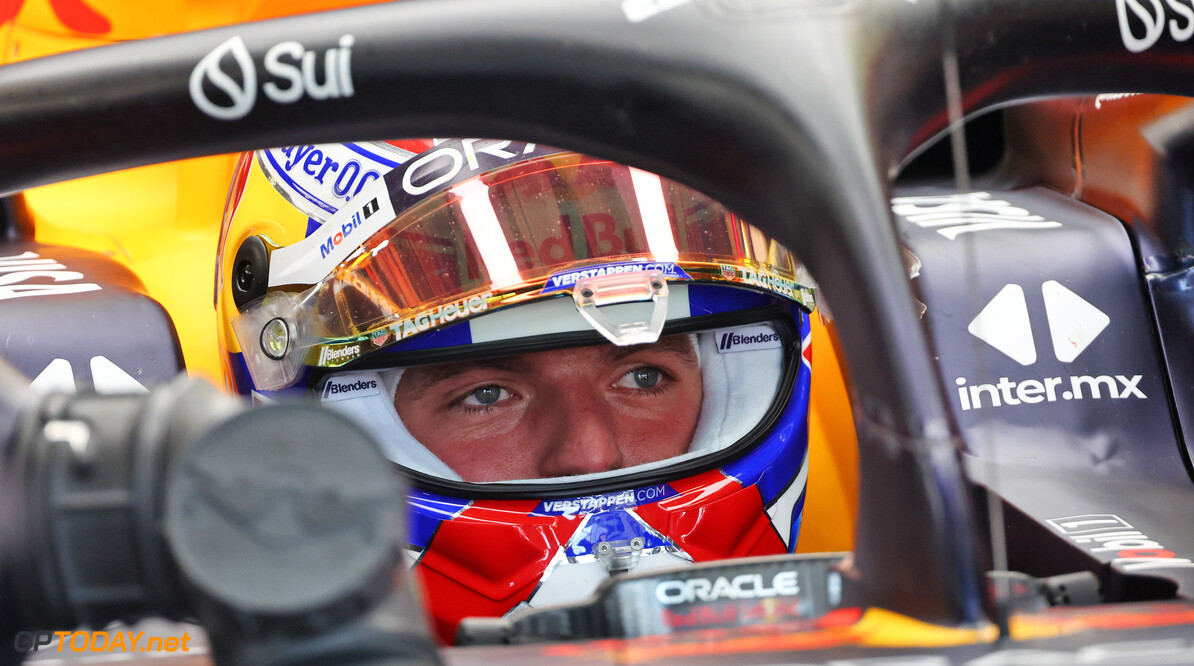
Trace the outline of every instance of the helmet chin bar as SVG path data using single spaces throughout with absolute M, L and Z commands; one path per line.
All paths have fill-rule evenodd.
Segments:
M 662 270 L 613 274 L 584 278 L 577 281 L 573 289 L 573 296 L 578 312 L 600 333 L 613 344 L 623 346 L 654 343 L 659 339 L 667 316 L 668 286 Z M 641 319 L 624 322 L 615 322 L 600 309 L 604 306 L 651 301 L 653 305 L 649 319 Z

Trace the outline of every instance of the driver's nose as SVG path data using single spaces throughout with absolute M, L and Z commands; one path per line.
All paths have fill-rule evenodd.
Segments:
M 547 477 L 596 473 L 621 468 L 624 463 L 622 453 L 617 441 L 613 412 L 598 395 L 581 390 L 562 392 L 546 407 L 549 411 L 544 420 L 549 423 L 550 438 L 540 460 L 540 477 Z

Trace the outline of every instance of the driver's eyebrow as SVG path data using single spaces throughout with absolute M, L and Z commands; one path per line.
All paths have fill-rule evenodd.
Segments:
M 696 364 L 698 360 L 690 335 L 678 334 L 661 338 L 654 343 L 621 347 L 610 345 L 603 347 L 602 360 L 607 363 L 615 363 L 640 352 L 647 351 L 665 353 L 676 357 L 685 362 Z
M 517 374 L 528 372 L 529 367 L 524 354 L 509 356 L 481 359 L 413 368 L 407 371 L 413 383 L 412 391 L 422 393 L 432 389 L 438 383 L 452 379 L 462 374 L 476 370 L 499 370 Z M 602 347 L 601 361 L 607 363 L 615 363 L 635 354 L 644 351 L 658 352 L 672 355 L 686 362 L 696 364 L 698 360 L 693 344 L 688 335 L 680 334 L 662 338 L 654 343 L 621 347 L 606 345 Z
M 509 356 L 451 363 L 422 367 L 409 370 L 415 383 L 412 387 L 414 391 L 421 393 L 431 389 L 437 384 L 474 370 L 496 370 L 514 373 L 522 373 L 527 371 L 528 365 L 523 355 Z

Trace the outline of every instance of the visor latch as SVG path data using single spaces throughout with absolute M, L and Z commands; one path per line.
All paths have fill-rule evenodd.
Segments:
M 662 270 L 621 273 L 583 278 L 577 281 L 573 288 L 573 297 L 579 313 L 599 332 L 612 343 L 619 346 L 654 343 L 658 340 L 667 317 L 668 285 Z M 608 307 L 621 304 L 643 304 L 616 308 Z M 649 313 L 645 306 L 649 304 Z
M 610 541 L 604 541 L 597 544 L 595 548 L 595 554 L 611 573 L 624 573 L 634 568 L 638 563 L 645 547 L 645 540 L 640 536 L 628 540 Z

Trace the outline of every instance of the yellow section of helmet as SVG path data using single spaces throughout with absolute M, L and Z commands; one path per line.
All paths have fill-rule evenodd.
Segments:
M 308 217 L 288 202 L 267 179 L 255 160 L 246 154 L 245 159 L 249 159 L 248 172 L 243 191 L 227 226 L 227 231 L 217 252 L 217 287 L 216 302 L 219 342 L 223 351 L 236 354 L 241 351 L 231 325 L 239 313 L 232 294 L 232 282 L 235 278 L 233 265 L 237 251 L 245 240 L 253 236 L 260 236 L 273 246 L 286 246 L 302 240 L 306 234 Z

